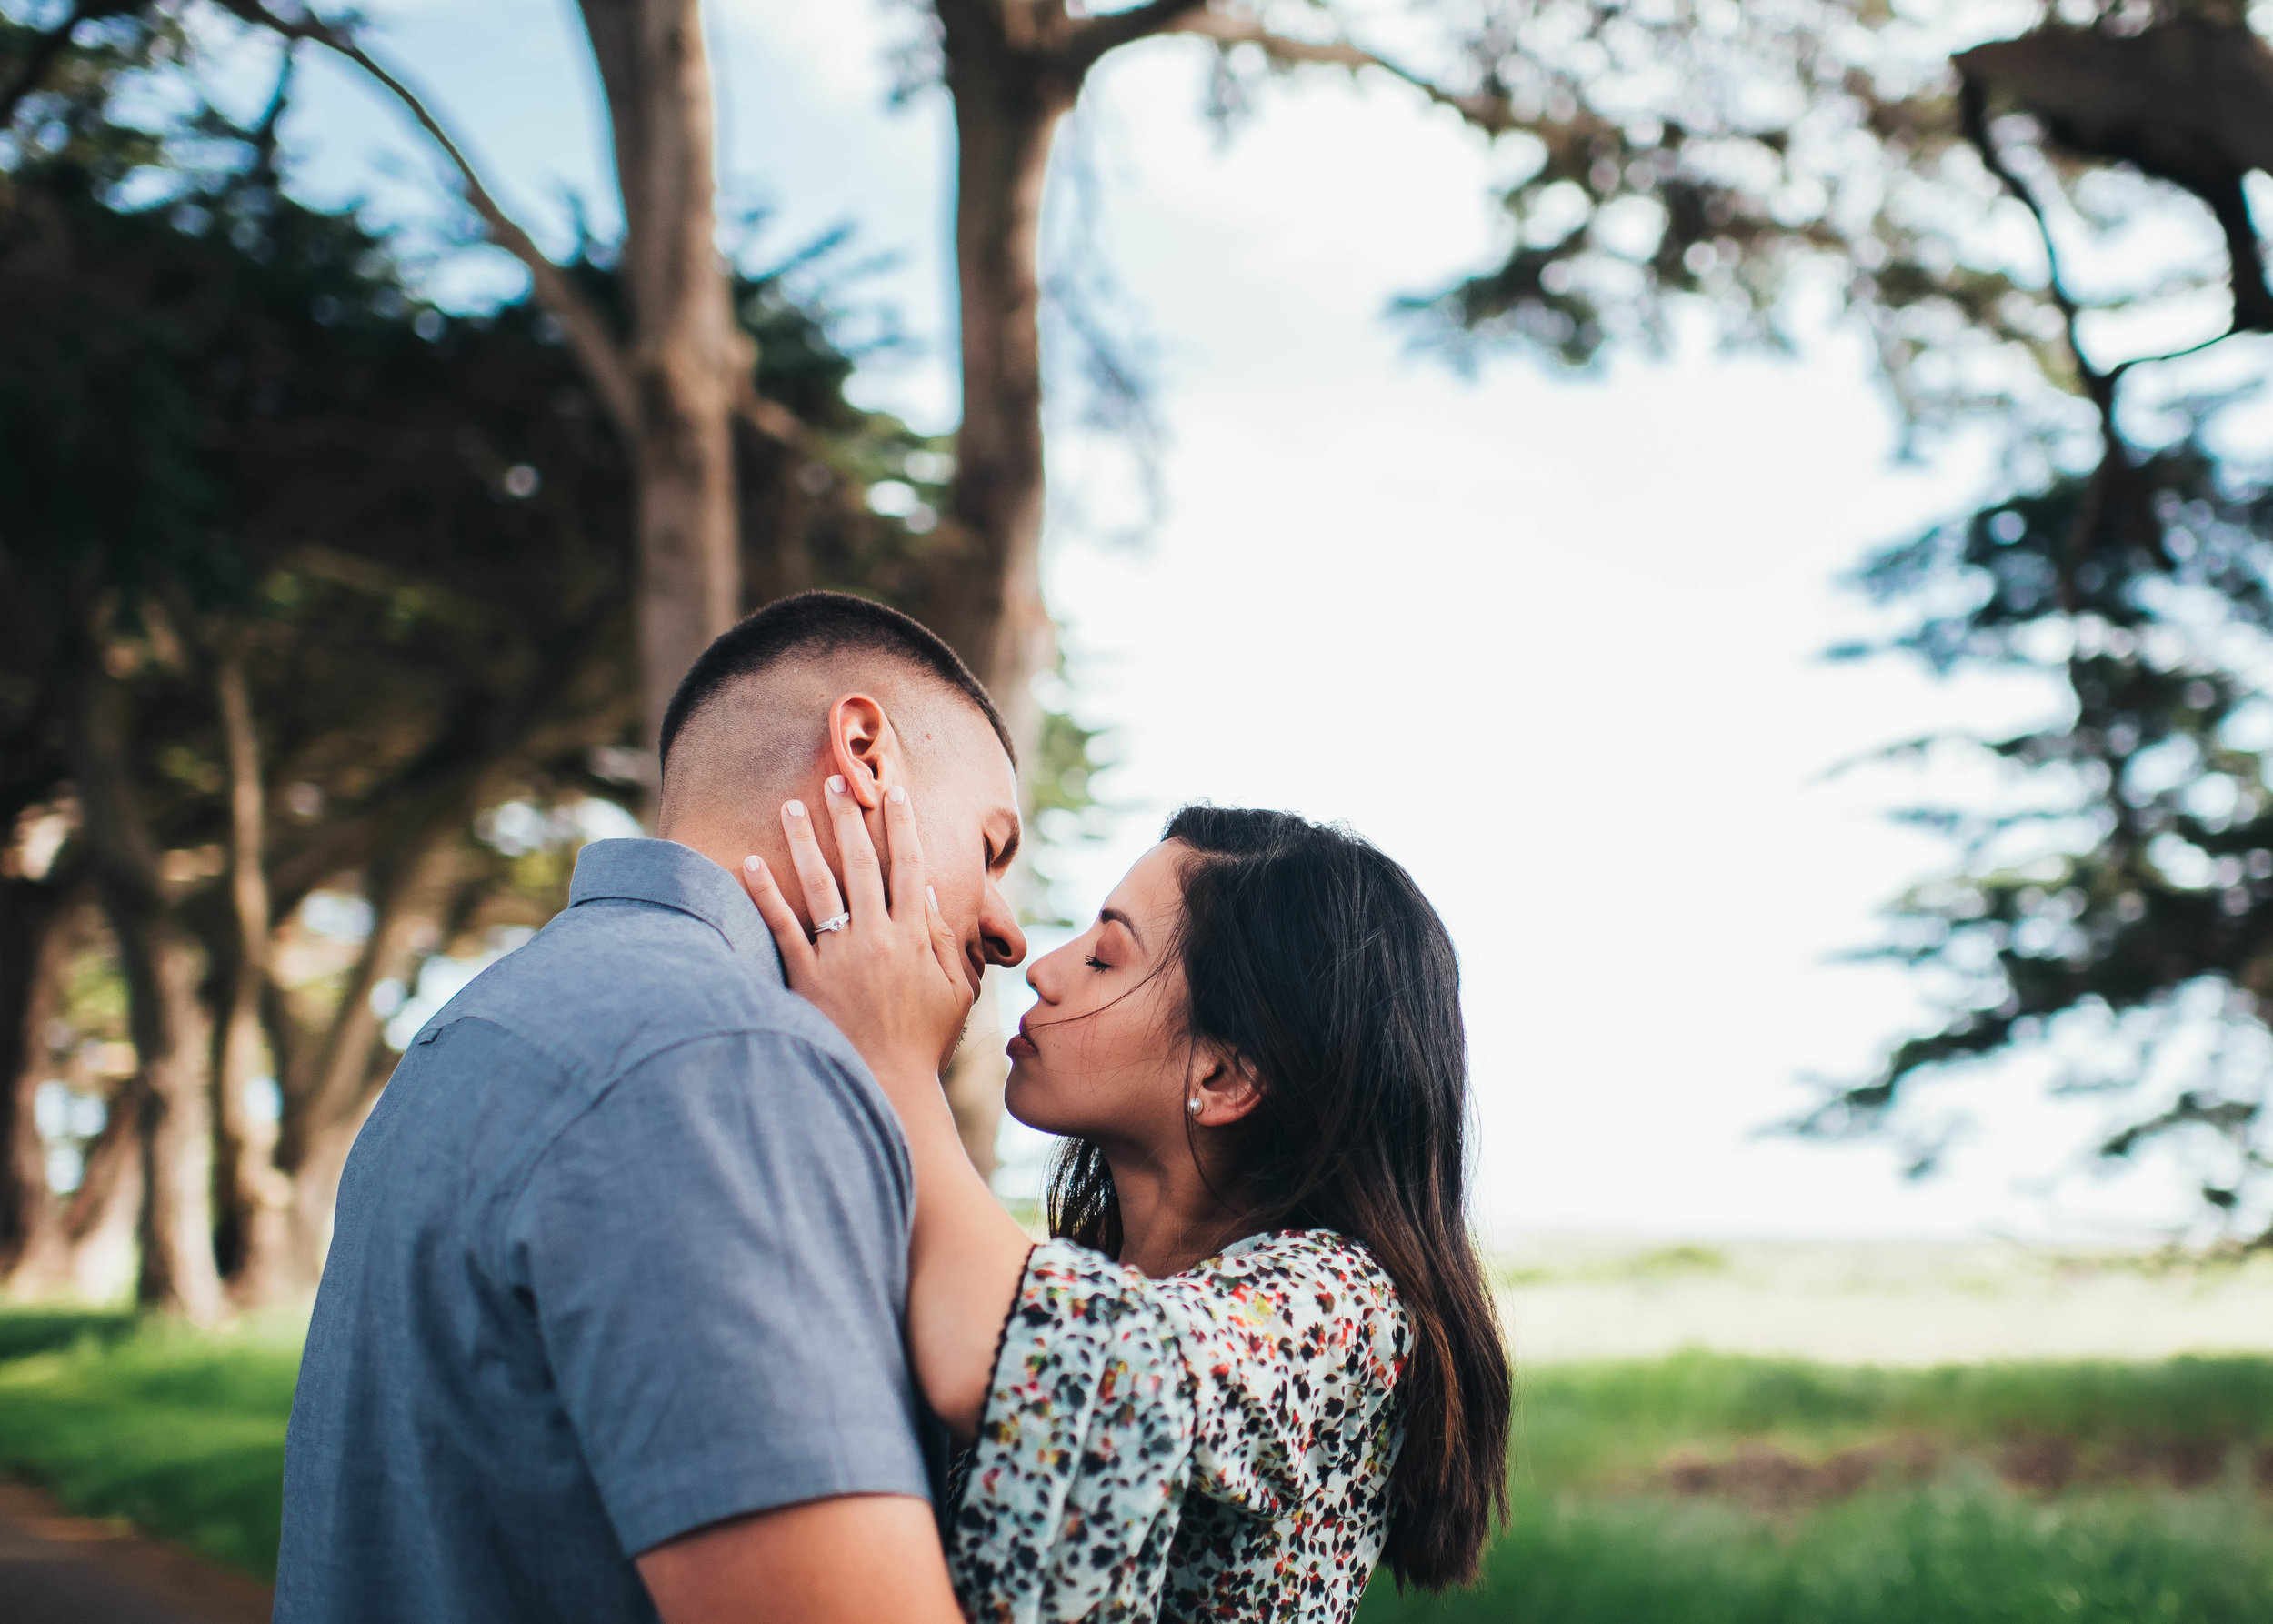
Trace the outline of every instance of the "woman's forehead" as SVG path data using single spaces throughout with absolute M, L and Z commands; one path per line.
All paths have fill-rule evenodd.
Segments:
M 1143 928 L 1148 922 L 1172 917 L 1180 901 L 1181 844 L 1165 840 L 1156 845 L 1132 866 L 1103 906 L 1127 914 Z

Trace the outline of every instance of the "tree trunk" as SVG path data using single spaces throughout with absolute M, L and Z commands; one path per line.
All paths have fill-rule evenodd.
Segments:
M 86 1150 L 78 1186 L 66 1200 L 57 1201 L 46 1189 L 45 1167 L 26 1158 L 25 1172 L 37 1174 L 37 1215 L 12 1264 L 0 1271 L 0 1282 L 12 1296 L 36 1298 L 64 1294 L 91 1300 L 111 1300 L 131 1282 L 142 1184 L 139 1163 L 139 1088 L 131 1079 L 112 1098 L 105 1125 Z M 55 1069 L 70 1077 L 73 1068 L 58 1064 L 36 1032 L 59 1000 L 55 997 L 74 955 L 86 946 L 92 924 L 83 887 L 74 886 L 75 896 L 64 897 L 42 943 L 41 979 L 33 988 L 32 1054 L 43 1063 L 28 1073 L 34 1082 Z M 36 1148 L 28 1088 L 21 1099 L 23 1131 Z
M 958 138 L 956 233 L 963 409 L 949 516 L 954 526 L 929 582 L 926 606 L 933 626 L 961 653 L 994 695 L 1023 751 L 1039 737 L 1039 714 L 1029 679 L 1055 659 L 1055 630 L 1041 596 L 1040 560 L 1045 506 L 1039 265 L 1040 217 L 1052 139 L 1078 92 L 1078 82 L 1063 80 L 1053 55 L 1021 53 L 1001 41 L 949 29 L 947 81 L 956 108 Z
M 272 919 L 265 870 L 265 792 L 257 736 L 241 654 L 232 651 L 219 661 L 215 691 L 225 748 L 230 817 L 227 942 L 222 974 L 215 978 L 215 1038 L 212 1069 L 215 1134 L 215 1199 L 218 1215 L 216 1249 L 233 1297 L 248 1306 L 266 1303 L 288 1293 L 295 1280 L 288 1261 L 290 1185 L 274 1165 L 275 1124 L 256 1118 L 250 1108 L 249 1086 L 262 1073 L 265 1041 L 261 1003 L 269 971 Z
M 963 656 L 996 700 L 1024 756 L 1039 745 L 1040 715 L 1031 679 L 1056 662 L 1056 631 L 1042 596 L 1040 565 L 1045 506 L 1039 253 L 1041 216 L 1050 153 L 1056 128 L 1077 97 L 1080 81 L 1056 39 L 1014 38 L 997 0 L 938 5 L 958 137 L 956 250 L 959 296 L 962 414 L 948 518 L 930 561 L 924 618 Z M 1006 1065 L 1001 1054 L 999 1005 L 990 977 L 946 1082 L 965 1148 L 984 1173 L 994 1170 Z
M 35 1117 L 35 1096 L 50 1070 L 45 1028 L 53 1015 L 67 931 L 65 886 L 21 877 L 0 879 L 0 1280 L 8 1280 L 25 1261 L 47 1254 L 60 1238 L 61 1212 L 48 1185 L 45 1157 Z
M 626 231 L 619 266 L 630 314 L 628 356 L 637 420 L 630 434 L 640 569 L 638 623 L 646 740 L 656 743 L 669 698 L 694 659 L 737 616 L 739 587 L 732 415 L 739 379 L 754 363 L 749 343 L 734 320 L 729 280 L 716 242 L 713 96 L 697 0 L 582 0 L 582 11 L 607 102 Z
M 338 1177 L 355 1137 L 393 1067 L 381 1050 L 384 1024 L 370 997 L 380 980 L 408 977 L 419 954 L 414 945 L 419 927 L 440 916 L 439 897 L 454 874 L 456 822 L 375 867 L 367 886 L 374 911 L 373 930 L 343 993 L 329 1029 L 307 1066 L 288 1068 L 285 1075 L 285 1106 L 274 1161 L 289 1181 L 288 1207 L 283 1218 L 290 1232 L 274 1288 L 286 1291 L 314 1287 L 328 1249 Z
M 195 946 L 178 930 L 162 929 L 121 954 L 133 959 L 127 969 L 143 1079 L 139 1114 L 143 1190 L 137 1301 L 145 1307 L 208 1324 L 223 1317 L 225 1302 L 213 1244 L 213 1121 L 205 1053 L 210 1033 L 199 988 L 203 967 Z
M 10 1291 L 19 1296 L 42 1297 L 64 1294 L 92 1301 L 111 1301 L 133 1281 L 135 1268 L 135 1236 L 143 1193 L 139 1127 L 139 1089 L 131 1082 L 113 1099 L 106 1127 L 87 1151 L 80 1185 L 64 1206 L 59 1225 L 40 1233 L 6 1283 Z
M 140 1130 L 143 1191 L 138 1298 L 145 1306 L 205 1321 L 218 1318 L 225 1304 L 212 1243 L 212 1124 L 205 1063 L 206 1022 L 198 992 L 198 954 L 163 896 L 156 849 L 132 779 L 125 697 L 91 649 L 75 684 L 68 747 L 97 895 L 113 930 L 129 1004 L 129 1027 L 137 1054 L 135 1120 Z

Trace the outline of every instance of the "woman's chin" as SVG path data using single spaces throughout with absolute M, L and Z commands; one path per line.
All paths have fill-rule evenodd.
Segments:
M 1062 1133 L 1062 1129 L 1051 1123 L 1047 1110 L 1036 1110 L 1042 1086 L 1029 1061 L 1015 1059 L 1005 1080 L 1004 1099 L 1006 1113 L 1022 1125 L 1039 1132 Z

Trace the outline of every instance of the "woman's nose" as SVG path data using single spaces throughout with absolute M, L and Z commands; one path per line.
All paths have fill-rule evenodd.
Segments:
M 1041 955 L 1029 965 L 1024 978 L 1031 990 L 1045 1003 L 1055 1003 L 1056 999 L 1048 985 L 1052 977 L 1051 966 L 1061 955 L 1061 951 Z

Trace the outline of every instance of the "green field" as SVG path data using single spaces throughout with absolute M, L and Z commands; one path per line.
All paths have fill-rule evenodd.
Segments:
M 2273 1620 L 2273 1359 L 2251 1358 L 1964 1366 L 1892 1371 L 1693 1353 L 1645 1361 L 1539 1368 L 1524 1381 L 1514 1526 L 1491 1551 L 1477 1590 L 1435 1599 L 1400 1597 L 1384 1578 L 1361 1615 L 1370 1624 L 1427 1619 L 1447 1624 L 1901 1624 L 2237 1623 Z
M 295 1322 L 205 1335 L 166 1325 L 137 1326 L 125 1314 L 0 1312 L 0 1471 L 43 1485 L 75 1511 L 122 1519 L 186 1545 L 218 1562 L 266 1579 L 272 1575 L 279 1528 L 281 1461 L 302 1328 Z
M 1979 1365 L 1904 1371 L 1691 1353 L 1642 1361 L 1536 1367 L 1523 1380 L 1515 1525 L 1493 1549 L 1478 1589 L 1442 1599 L 1399 1598 L 1385 1579 L 1367 1601 L 1364 1619 L 1469 1624 L 2028 1624 L 2104 1619 L 2108 1624 L 2273 1624 L 2273 1358 Z M 277 1325 L 206 1336 L 110 1315 L 0 1312 L 0 1469 L 45 1485 L 75 1509 L 127 1519 L 263 1577 L 273 1569 L 283 1436 L 296 1356 L 296 1327 Z

